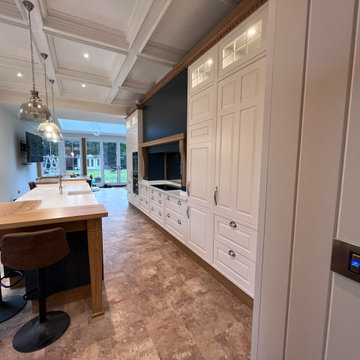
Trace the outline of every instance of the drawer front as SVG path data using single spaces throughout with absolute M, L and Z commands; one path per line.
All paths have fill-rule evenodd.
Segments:
M 150 202 L 156 204 L 158 206 L 163 207 L 164 201 L 163 194 L 159 193 L 162 195 L 160 196 L 157 195 L 159 194 L 151 194 L 151 191 L 150 193 Z
M 163 219 L 164 217 L 164 213 L 163 209 L 152 202 L 150 202 L 150 216 L 151 214 L 153 218 L 154 217 L 158 219 Z
M 149 207 L 149 199 L 145 194 L 145 196 L 141 194 L 139 196 L 139 205 L 141 206 L 145 206 Z
M 165 212 L 165 224 L 181 234 L 183 234 L 184 233 L 185 223 L 183 216 L 182 216 L 175 212 L 170 210 L 171 209 L 166 209 Z
M 149 193 L 149 187 L 145 185 L 141 184 L 139 186 L 139 193 L 145 195 L 147 195 L 148 197 Z
M 256 253 L 257 231 L 242 225 L 240 222 L 216 215 L 215 216 L 215 240 L 216 240 L 231 248 L 238 253 L 248 258 L 253 261 L 257 260 L 256 259 Z
M 186 203 L 183 201 L 175 197 L 168 195 L 166 197 L 165 203 L 165 207 L 181 215 L 183 215 L 186 208 Z
M 144 213 L 148 215 L 149 213 L 149 204 L 140 203 L 139 209 L 144 212 Z
M 239 253 L 235 251 L 231 248 L 215 240 L 214 245 L 214 267 L 217 269 L 225 276 L 234 283 L 245 292 L 252 297 L 254 296 L 255 272 L 255 262 L 243 256 Z
M 150 187 L 149 191 L 150 193 L 150 197 L 153 197 L 155 201 L 156 200 L 159 199 L 163 200 L 164 196 L 164 194 L 160 191 L 158 191 L 158 190 L 151 187 Z

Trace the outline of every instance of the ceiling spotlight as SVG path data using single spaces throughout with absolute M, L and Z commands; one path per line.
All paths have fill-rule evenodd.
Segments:
M 248 35 L 251 36 L 255 35 L 256 31 L 254 28 L 252 28 L 248 30 Z
M 83 56 L 83 57 L 87 59 L 88 57 L 89 59 L 89 54 L 88 53 L 84 53 Z
M 213 60 L 210 58 L 207 62 L 208 65 L 212 65 L 213 64 Z
M 86 84 L 83 84 L 81 85 L 83 89 L 84 88 L 86 87 Z
M 23 76 L 21 72 L 18 72 L 17 75 L 17 77 L 22 78 L 22 76 Z

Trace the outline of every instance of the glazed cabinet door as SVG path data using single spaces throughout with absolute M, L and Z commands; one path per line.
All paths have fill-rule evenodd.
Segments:
M 216 162 L 216 176 L 214 194 L 215 212 L 235 217 L 252 225 L 257 226 L 261 156 L 261 142 L 265 79 L 265 57 L 221 81 L 218 85 L 218 108 Z

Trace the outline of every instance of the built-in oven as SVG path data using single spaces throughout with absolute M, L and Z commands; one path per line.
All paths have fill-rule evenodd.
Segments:
M 133 193 L 138 195 L 138 152 L 133 152 L 132 155 L 132 167 L 133 171 L 132 173 L 133 189 Z
M 138 178 L 138 152 L 133 152 L 132 155 L 132 167 L 133 171 L 132 176 L 134 178 Z

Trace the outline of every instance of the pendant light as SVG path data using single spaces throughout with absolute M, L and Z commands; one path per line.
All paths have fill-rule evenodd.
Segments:
M 40 98 L 39 99 L 39 94 L 35 87 L 35 76 L 34 63 L 32 33 L 31 20 L 31 16 L 30 14 L 34 7 L 34 5 L 29 1 L 23 1 L 24 6 L 28 12 L 29 16 L 30 47 L 31 55 L 32 79 L 32 90 L 30 91 L 30 95 L 27 101 L 20 106 L 19 113 L 19 119 L 29 121 L 42 121 L 48 118 L 49 119 L 51 115 L 49 110 L 47 106 L 43 104 Z
M 55 142 L 59 142 L 63 141 L 63 137 L 57 125 L 50 119 L 47 119 L 39 125 L 37 131 L 40 136 L 49 141 Z M 54 102 L 54 91 L 53 86 L 55 81 L 51 79 L 49 79 L 50 84 L 51 82 L 52 100 L 52 108 L 53 120 L 55 119 Z

